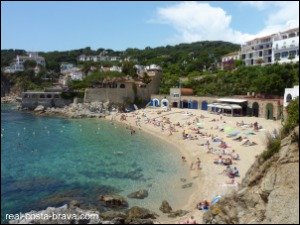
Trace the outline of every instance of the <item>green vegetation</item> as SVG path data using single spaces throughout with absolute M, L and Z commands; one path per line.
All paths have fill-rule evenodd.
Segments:
M 232 71 L 219 71 L 215 73 L 196 73 L 194 72 L 188 75 L 188 81 L 183 83 L 183 87 L 188 87 L 193 88 L 198 96 L 205 96 L 210 95 L 225 96 L 246 94 L 248 92 L 252 92 L 261 93 L 269 95 L 278 95 L 283 96 L 286 87 L 292 87 L 294 85 L 299 83 L 299 64 L 283 64 L 285 65 L 273 64 L 275 65 L 263 66 L 253 66 L 249 67 L 241 66 Z
M 110 78 L 111 79 L 120 77 L 124 77 L 125 75 L 124 73 L 114 72 L 102 72 L 96 71 L 94 72 L 93 72 L 89 75 L 85 77 L 82 81 L 74 80 L 69 83 L 69 85 L 72 89 L 77 90 L 81 90 L 90 87 L 94 87 L 92 86 L 98 85 L 102 83 L 104 79 Z
M 84 98 L 84 92 L 62 92 L 61 97 L 65 99 L 74 99 L 75 97 L 80 98 Z
M 286 120 L 283 126 L 282 131 L 282 135 L 285 136 L 289 134 L 298 124 L 299 126 L 299 97 L 297 97 L 297 98 L 289 102 L 289 104 L 287 107 L 287 113 L 288 115 Z

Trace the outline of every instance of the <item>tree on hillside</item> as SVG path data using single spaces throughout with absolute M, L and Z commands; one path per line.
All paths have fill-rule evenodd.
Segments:
M 24 67 L 26 70 L 29 69 L 33 69 L 37 66 L 37 62 L 34 60 L 26 60 L 24 63 Z

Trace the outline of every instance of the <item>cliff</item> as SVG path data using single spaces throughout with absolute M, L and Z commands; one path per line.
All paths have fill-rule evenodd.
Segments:
M 203 219 L 204 223 L 211 224 L 234 224 L 255 223 L 290 224 L 294 223 L 299 224 L 299 126 L 297 126 L 288 137 L 281 140 L 280 150 L 269 158 L 267 159 L 260 155 L 254 164 L 247 173 L 239 189 L 223 197 L 219 202 L 212 206 L 210 210 L 204 214 Z

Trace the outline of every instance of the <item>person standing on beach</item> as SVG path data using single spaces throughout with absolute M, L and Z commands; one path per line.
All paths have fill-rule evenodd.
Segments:
M 199 170 L 201 169 L 201 165 L 200 167 L 201 163 L 201 162 L 199 158 L 197 158 L 196 165 L 198 170 Z

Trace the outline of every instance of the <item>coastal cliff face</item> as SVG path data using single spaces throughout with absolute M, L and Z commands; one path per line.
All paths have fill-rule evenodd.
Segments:
M 299 224 L 299 126 L 297 126 L 291 134 L 282 140 L 280 150 L 271 157 L 265 161 L 260 155 L 247 173 L 238 191 L 235 191 L 225 196 L 206 213 L 203 215 L 203 222 L 209 224 L 221 224 L 264 223 L 289 224 L 294 223 Z

